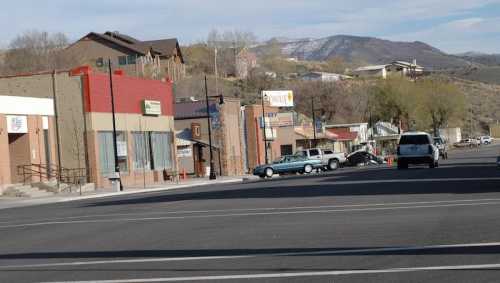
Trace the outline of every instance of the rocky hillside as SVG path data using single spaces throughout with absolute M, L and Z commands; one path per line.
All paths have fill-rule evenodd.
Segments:
M 465 52 L 467 53 L 457 54 L 456 56 L 471 62 L 477 63 L 485 66 L 496 67 L 500 66 L 500 54 L 489 54 L 474 52 Z
M 361 62 L 365 64 L 384 64 L 396 60 L 401 60 L 408 61 L 412 59 L 416 59 L 417 63 L 429 69 L 438 69 L 461 68 L 473 65 L 470 61 L 458 56 L 449 55 L 425 43 L 417 41 L 413 42 L 398 42 L 369 37 L 363 37 L 344 35 L 338 35 L 319 39 L 286 40 L 282 38 L 277 40 L 272 40 L 255 48 L 256 52 L 261 54 L 265 52 L 266 48 L 270 48 L 271 42 L 278 43 L 281 48 L 283 55 L 289 57 L 295 57 L 301 60 L 305 60 L 324 61 L 334 57 L 339 57 L 348 62 Z

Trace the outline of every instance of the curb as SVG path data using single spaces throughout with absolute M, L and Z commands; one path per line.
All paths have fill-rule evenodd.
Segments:
M 206 182 L 202 182 L 194 184 L 186 184 L 180 185 L 173 187 L 166 187 L 150 189 L 144 189 L 132 191 L 127 191 L 107 193 L 96 195 L 83 196 L 73 197 L 55 201 L 54 203 L 61 203 L 82 200 L 94 199 L 110 197 L 119 196 L 124 196 L 137 194 L 152 193 L 157 192 L 174 190 L 192 187 L 200 187 L 209 185 L 213 185 L 214 183 L 209 181 L 204 181 Z M 240 179 L 222 180 L 214 184 L 226 184 L 237 183 L 243 182 L 248 180 L 248 178 L 241 178 Z

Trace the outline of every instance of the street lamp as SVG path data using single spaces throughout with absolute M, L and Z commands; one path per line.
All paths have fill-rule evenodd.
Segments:
M 318 146 L 317 145 L 316 125 L 315 109 L 314 104 L 314 96 L 311 96 L 311 108 L 313 124 L 313 133 L 314 147 Z
M 116 129 L 116 124 L 115 109 L 114 98 L 113 83 L 112 72 L 111 59 L 108 59 L 109 78 L 110 82 L 110 91 L 111 101 L 112 119 L 113 137 L 114 155 L 115 171 L 115 175 L 112 179 L 119 182 L 119 190 L 123 192 L 123 186 L 121 181 L 119 164 L 118 157 L 117 141 L 116 134 L 117 136 Z
M 209 179 L 211 180 L 215 180 L 216 178 L 216 173 L 215 173 L 213 156 L 212 143 L 211 122 L 210 111 L 209 98 L 219 98 L 219 103 L 220 105 L 224 104 L 224 100 L 222 95 L 208 96 L 207 78 L 205 75 L 205 94 L 206 102 L 207 122 L 208 126 L 209 144 L 209 148 L 210 168 Z

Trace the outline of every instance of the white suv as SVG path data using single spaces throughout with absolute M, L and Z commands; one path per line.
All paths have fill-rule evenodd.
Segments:
M 398 169 L 407 169 L 409 164 L 428 164 L 429 168 L 433 168 L 438 167 L 439 153 L 439 149 L 433 144 L 433 140 L 431 136 L 427 133 L 423 132 L 409 132 L 402 134 L 397 149 Z

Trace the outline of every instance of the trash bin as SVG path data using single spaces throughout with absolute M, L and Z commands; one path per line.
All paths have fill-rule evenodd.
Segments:
M 113 191 L 121 191 L 121 187 L 120 176 L 118 172 L 116 172 L 109 176 L 108 178 L 111 183 L 111 187 Z

